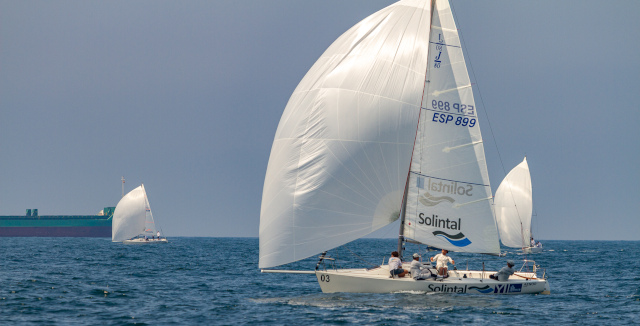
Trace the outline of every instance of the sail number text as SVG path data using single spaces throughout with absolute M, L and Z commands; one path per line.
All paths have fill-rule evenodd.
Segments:
M 432 107 L 434 111 L 439 111 L 434 113 L 432 120 L 434 122 L 438 122 L 447 124 L 452 123 L 459 126 L 475 127 L 477 119 L 464 116 L 468 115 L 474 116 L 474 106 L 456 103 L 452 103 L 445 101 L 432 100 Z M 451 112 L 453 114 L 447 114 L 447 112 Z
M 321 275 L 320 280 L 323 282 L 330 282 L 330 276 L 328 275 Z
M 468 105 L 457 103 L 452 103 L 445 101 L 439 101 L 434 99 L 432 102 L 432 108 L 435 110 L 459 113 L 460 114 L 473 116 L 475 114 L 473 105 Z
M 451 122 L 456 125 L 463 126 L 474 127 L 476 123 L 476 118 L 469 118 L 460 116 L 456 117 L 452 115 L 441 113 L 436 112 L 433 116 L 432 121 L 434 122 L 438 122 L 447 124 Z

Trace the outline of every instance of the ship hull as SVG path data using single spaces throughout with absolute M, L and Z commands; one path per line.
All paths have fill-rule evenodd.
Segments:
M 89 226 L 67 227 L 0 227 L 0 237 L 111 237 L 111 225 L 107 226 Z
M 112 231 L 112 217 L 100 215 L 57 215 L 55 216 L 0 216 L 0 237 L 111 237 Z

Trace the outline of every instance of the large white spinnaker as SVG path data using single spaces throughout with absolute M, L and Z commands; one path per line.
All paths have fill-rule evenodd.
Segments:
M 145 190 L 143 184 L 128 193 L 120 200 L 115 209 L 112 222 L 112 241 L 117 242 L 121 242 L 136 236 L 144 234 L 152 235 L 155 231 L 154 227 L 152 231 L 149 225 L 153 226 L 153 218 L 151 214 Z M 150 217 L 151 223 L 148 222 Z
M 429 45 L 428 41 L 431 12 L 430 1 L 404 0 L 383 9 L 365 19 L 347 31 L 332 44 L 311 68 L 292 94 L 281 118 L 272 147 L 264 184 L 260 220 L 260 269 L 293 262 L 341 245 L 366 235 L 396 220 L 399 213 L 407 177 L 423 92 Z
M 529 247 L 531 234 L 530 230 L 532 214 L 532 190 L 530 172 L 526 158 L 509 172 L 496 191 L 494 202 L 495 207 L 496 219 L 500 233 L 500 239 L 505 246 L 515 248 L 522 248 Z
M 472 89 L 451 9 L 447 1 L 436 1 L 432 23 L 427 80 L 416 142 L 411 167 L 404 231 L 404 237 L 436 247 L 456 251 L 480 253 L 499 254 L 499 241 L 491 205 L 491 191 L 483 146 Z

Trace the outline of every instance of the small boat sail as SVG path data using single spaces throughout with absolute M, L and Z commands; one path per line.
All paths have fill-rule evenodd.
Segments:
M 509 172 L 498 188 L 495 195 L 494 201 L 496 217 L 501 240 L 504 246 L 515 248 L 520 248 L 526 253 L 534 253 L 543 251 L 540 242 L 534 242 L 531 231 L 532 209 L 532 189 L 530 172 L 526 158 Z
M 492 196 L 474 99 L 457 29 L 448 0 L 403 0 L 372 14 L 340 36 L 313 65 L 292 94 L 280 120 L 273 144 L 264 183 L 260 221 L 260 249 L 259 266 L 265 272 L 298 272 L 267 269 L 310 257 L 362 237 L 401 218 L 400 257 L 404 240 L 447 250 L 498 255 L 501 249 L 491 201 Z M 388 265 L 372 269 L 319 269 L 301 272 L 315 274 L 323 292 L 366 292 L 379 293 L 410 291 L 495 294 L 549 293 L 548 281 L 537 276 L 534 263 L 533 272 L 517 272 L 505 282 L 489 279 L 490 271 L 450 271 L 447 278 L 416 280 L 409 278 L 390 278 Z
M 112 224 L 112 242 L 122 242 L 125 244 L 137 244 L 168 243 L 167 238 L 161 237 L 158 230 L 156 229 L 146 192 L 143 184 L 128 193 L 120 200 L 115 209 Z

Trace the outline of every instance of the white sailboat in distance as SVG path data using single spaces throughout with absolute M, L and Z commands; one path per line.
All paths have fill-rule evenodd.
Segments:
M 520 248 L 526 253 L 537 253 L 542 251 L 542 246 L 536 246 L 531 244 L 532 235 L 531 230 L 532 210 L 532 189 L 530 172 L 526 158 L 510 171 L 501 183 L 496 192 L 494 200 L 496 219 L 500 233 L 500 238 L 504 246 L 515 248 Z
M 260 248 L 259 267 L 265 272 L 315 274 L 323 292 L 363 292 L 378 293 L 410 291 L 496 294 L 549 293 L 549 286 L 545 278 L 537 276 L 535 262 L 532 271 L 518 272 L 502 283 L 488 277 L 495 272 L 475 271 L 450 271 L 447 278 L 413 279 L 409 277 L 391 279 L 387 265 L 372 269 L 322 269 L 324 253 L 314 271 L 288 271 L 267 269 L 310 257 L 360 238 L 401 218 L 399 249 L 401 258 L 404 240 L 453 251 L 499 255 L 500 250 L 498 233 L 491 202 L 492 196 L 473 94 L 456 27 L 448 0 L 403 0 L 372 14 L 340 36 L 313 65 L 292 94 L 280 120 L 272 147 L 264 184 L 260 220 Z
M 169 242 L 166 238 L 162 237 L 156 227 L 144 186 L 143 184 L 128 193 L 120 200 L 115 209 L 112 222 L 112 242 L 122 242 L 125 244 L 142 244 L 165 243 Z

